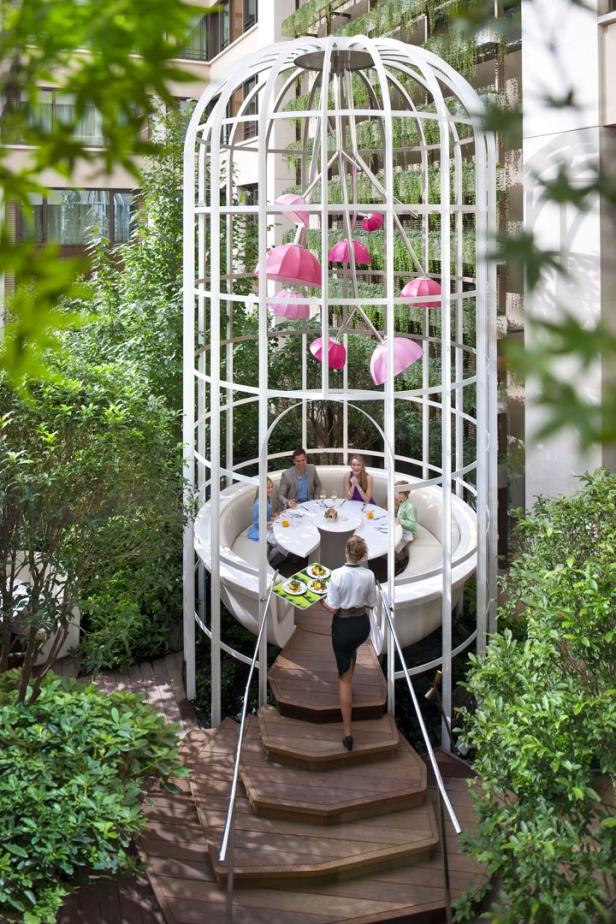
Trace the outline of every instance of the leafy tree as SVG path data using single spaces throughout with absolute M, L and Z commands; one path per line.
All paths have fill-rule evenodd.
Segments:
M 182 493 L 180 429 L 181 381 L 181 173 L 184 116 L 168 116 L 156 133 L 167 140 L 164 153 L 148 160 L 143 170 L 142 217 L 129 243 L 110 253 L 105 241 L 99 241 L 93 256 L 94 271 L 87 285 L 88 300 L 73 300 L 62 308 L 69 317 L 89 311 L 89 324 L 59 336 L 63 352 L 47 360 L 50 380 L 32 386 L 28 400 L 12 393 L 7 381 L 2 384 L 5 408 L 14 410 L 6 429 L 6 445 L 20 463 L 19 470 L 36 485 L 36 505 L 21 483 L 19 528 L 15 528 L 6 567 L 22 549 L 36 559 L 49 540 L 55 566 L 49 573 L 69 574 L 65 610 L 55 610 L 59 633 L 52 653 L 58 649 L 73 605 L 82 610 L 82 653 L 88 670 L 125 665 L 166 652 L 181 614 L 181 561 Z M 32 608 L 21 613 L 19 624 L 32 630 L 30 651 L 34 659 L 43 639 Z M 5 588 L 4 613 L 15 611 L 17 584 Z M 9 633 L 9 621 L 4 621 L 7 644 L 23 648 L 23 638 Z M 54 532 L 45 524 L 60 524 Z
M 0 848 L 0 916 L 3 921 L 18 921 L 24 924 L 52 924 L 65 895 L 76 888 L 78 877 L 95 871 L 113 873 L 134 869 L 136 860 L 130 846 L 132 837 L 144 827 L 139 804 L 143 791 L 157 781 L 164 784 L 185 773 L 177 761 L 175 729 L 135 695 L 119 692 L 106 695 L 95 687 L 51 675 L 44 680 L 37 700 L 26 705 L 15 703 L 15 691 L 21 682 L 17 671 L 0 675 L 0 815 L 4 823 Z
M 49 169 L 69 178 L 78 163 L 97 160 L 108 174 L 119 163 L 138 176 L 135 155 L 153 154 L 161 145 L 143 136 L 143 125 L 161 103 L 174 105 L 168 86 L 173 82 L 194 79 L 173 60 L 186 40 L 198 8 L 181 0 L 150 0 L 146 12 L 140 0 L 122 0 L 102 6 L 97 0 L 53 0 L 1 0 L 0 56 L 4 62 L 0 77 L 0 92 L 3 141 L 20 141 L 33 146 L 28 164 L 18 170 L 12 166 L 9 148 L 0 148 L 0 173 L 6 201 L 18 203 L 27 213 L 30 193 L 42 191 L 40 176 Z M 58 330 L 79 322 L 78 318 L 57 310 L 61 297 L 75 293 L 75 278 L 83 269 L 82 262 L 58 260 L 57 248 L 11 243 L 4 231 L 0 239 L 0 273 L 15 276 L 18 283 L 5 329 L 0 361 L 12 384 L 23 387 L 29 378 L 47 376 L 49 347 L 59 348 Z M 74 100 L 73 114 L 48 126 L 37 115 L 40 88 L 51 81 Z M 85 113 L 93 107 L 99 112 L 106 144 L 104 152 L 93 152 L 78 136 L 78 126 Z
M 3 422 L 0 472 L 1 564 L 9 577 L 2 591 L 3 641 L 0 670 L 7 670 L 10 650 L 22 650 L 24 669 L 20 697 L 38 695 L 41 679 L 31 680 L 30 672 L 45 639 L 55 639 L 44 670 L 49 669 L 61 645 L 74 606 L 92 613 L 84 645 L 90 668 L 130 662 L 136 650 L 151 656 L 166 648 L 170 621 L 177 614 L 179 590 L 175 570 L 182 526 L 181 491 L 175 416 L 166 410 L 161 399 L 149 394 L 147 379 L 124 361 L 91 363 L 88 358 L 70 352 L 55 366 L 61 380 L 37 385 L 26 403 L 0 381 L 0 401 L 8 413 Z M 24 606 L 18 565 L 24 554 L 30 567 L 29 593 Z
M 477 751 L 475 799 L 480 829 L 469 845 L 474 855 L 499 879 L 501 902 L 492 909 L 492 921 L 579 924 L 611 920 L 614 908 L 616 855 L 616 820 L 613 813 L 613 782 L 616 771 L 616 703 L 615 698 L 616 633 L 613 616 L 616 603 L 616 476 L 600 470 L 585 478 L 582 490 L 573 497 L 539 501 L 533 513 L 519 522 L 520 549 L 504 588 L 507 601 L 500 618 L 511 627 L 493 637 L 482 660 L 474 659 L 468 685 L 478 704 L 475 713 L 463 712 L 463 737 Z

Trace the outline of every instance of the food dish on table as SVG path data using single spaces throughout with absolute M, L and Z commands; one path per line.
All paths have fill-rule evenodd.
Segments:
M 303 582 L 296 579 L 289 579 L 284 582 L 282 586 L 284 591 L 289 594 L 297 596 L 304 594 L 306 590 L 306 586 Z
M 311 579 L 308 584 L 309 589 L 313 592 L 319 594 L 325 594 L 328 590 L 328 586 L 325 580 L 317 579 Z
M 326 510 L 324 514 L 325 518 L 334 520 L 338 519 L 338 513 L 335 507 L 331 507 Z
M 316 563 L 314 563 L 307 568 L 306 571 L 311 578 L 322 579 L 328 578 L 331 572 L 330 569 L 323 565 Z

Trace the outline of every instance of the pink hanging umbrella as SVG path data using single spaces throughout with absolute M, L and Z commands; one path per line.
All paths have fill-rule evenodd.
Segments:
M 415 362 L 422 356 L 423 350 L 415 341 L 397 336 L 394 340 L 394 375 L 398 375 Z M 370 363 L 370 374 L 375 385 L 382 385 L 387 377 L 387 341 L 376 347 L 372 355 Z
M 418 277 L 407 282 L 401 292 L 401 297 L 406 298 L 421 296 L 429 296 L 436 295 L 441 293 L 441 285 L 435 280 L 428 277 Z M 441 301 L 436 301 L 432 302 L 418 301 L 411 306 L 414 307 L 441 308 Z
M 296 301 L 288 302 L 268 302 L 268 309 L 275 315 L 294 319 L 305 320 L 309 318 L 310 312 L 310 306 L 306 303 L 299 303 Z M 300 294 L 291 289 L 282 289 L 276 293 L 276 298 L 282 298 L 297 299 Z
M 371 212 L 362 221 L 362 226 L 366 231 L 371 232 L 379 230 L 384 226 L 384 216 L 380 213 Z
M 344 366 L 346 362 L 346 350 L 343 344 L 330 340 L 328 350 L 328 367 L 335 370 L 341 370 Z M 323 360 L 323 349 L 322 338 L 318 338 L 310 343 L 309 350 L 313 357 L 321 363 Z
M 336 243 L 328 253 L 328 259 L 331 262 L 344 263 L 350 263 L 350 255 L 347 240 L 343 240 Z M 354 258 L 356 264 L 370 264 L 372 259 L 369 251 L 361 242 L 354 240 L 353 245 Z
M 289 206 L 289 209 L 282 212 L 283 216 L 293 223 L 298 223 L 307 226 L 309 222 L 309 213 L 302 210 L 302 206 L 306 206 L 307 202 L 302 196 L 294 194 L 283 194 L 276 199 L 274 204 L 280 206 Z
M 321 265 L 313 254 L 307 249 L 295 244 L 277 245 L 266 253 L 266 274 L 268 279 L 274 280 L 284 283 L 303 285 L 314 287 L 321 287 Z M 258 265 L 256 271 L 257 275 L 259 271 Z

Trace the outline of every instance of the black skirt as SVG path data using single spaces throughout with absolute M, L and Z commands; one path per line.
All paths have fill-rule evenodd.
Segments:
M 342 618 L 336 615 L 332 621 L 332 642 L 338 670 L 339 677 L 346 673 L 355 661 L 357 648 L 366 641 L 370 634 L 370 621 L 367 613 L 361 615 Z

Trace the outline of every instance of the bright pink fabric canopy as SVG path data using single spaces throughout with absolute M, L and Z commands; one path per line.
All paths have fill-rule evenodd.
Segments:
M 343 240 L 336 243 L 328 253 L 328 260 L 331 262 L 346 263 L 350 263 L 350 255 L 347 240 Z M 355 264 L 370 264 L 372 259 L 369 251 L 360 241 L 352 241 L 354 256 Z
M 281 213 L 285 218 L 294 223 L 303 224 L 307 226 L 309 222 L 309 213 L 302 210 L 301 206 L 307 206 L 306 200 L 300 195 L 290 193 L 281 195 L 275 200 L 274 204 L 279 206 L 288 205 L 289 209 Z
M 398 336 L 394 341 L 394 376 L 399 374 L 415 362 L 422 356 L 423 350 L 415 341 Z M 375 385 L 382 385 L 387 377 L 387 342 L 382 342 L 373 352 L 370 363 L 370 371 L 372 379 Z
M 406 298 L 421 296 L 436 295 L 441 293 L 441 285 L 435 280 L 428 277 L 418 277 L 407 282 L 401 292 L 401 297 Z M 418 301 L 411 306 L 414 307 L 441 308 L 441 301 L 436 301 L 432 302 Z
M 343 344 L 329 340 L 328 363 L 329 368 L 336 370 L 342 369 L 346 362 L 346 350 Z M 310 352 L 319 362 L 323 362 L 323 351 L 322 338 L 318 338 L 310 343 L 309 348 Z
M 313 254 L 307 249 L 295 244 L 277 245 L 266 253 L 266 272 L 267 278 L 285 283 L 321 287 L 321 265 Z M 260 272 L 257 265 L 256 273 Z
M 268 309 L 275 315 L 295 319 L 305 320 L 309 318 L 310 312 L 310 307 L 307 303 L 291 302 L 268 302 Z M 276 293 L 276 298 L 281 298 L 298 299 L 302 295 L 291 289 L 282 289 Z
M 362 226 L 366 231 L 371 232 L 379 230 L 384 226 L 384 216 L 379 213 L 372 212 L 362 220 Z

